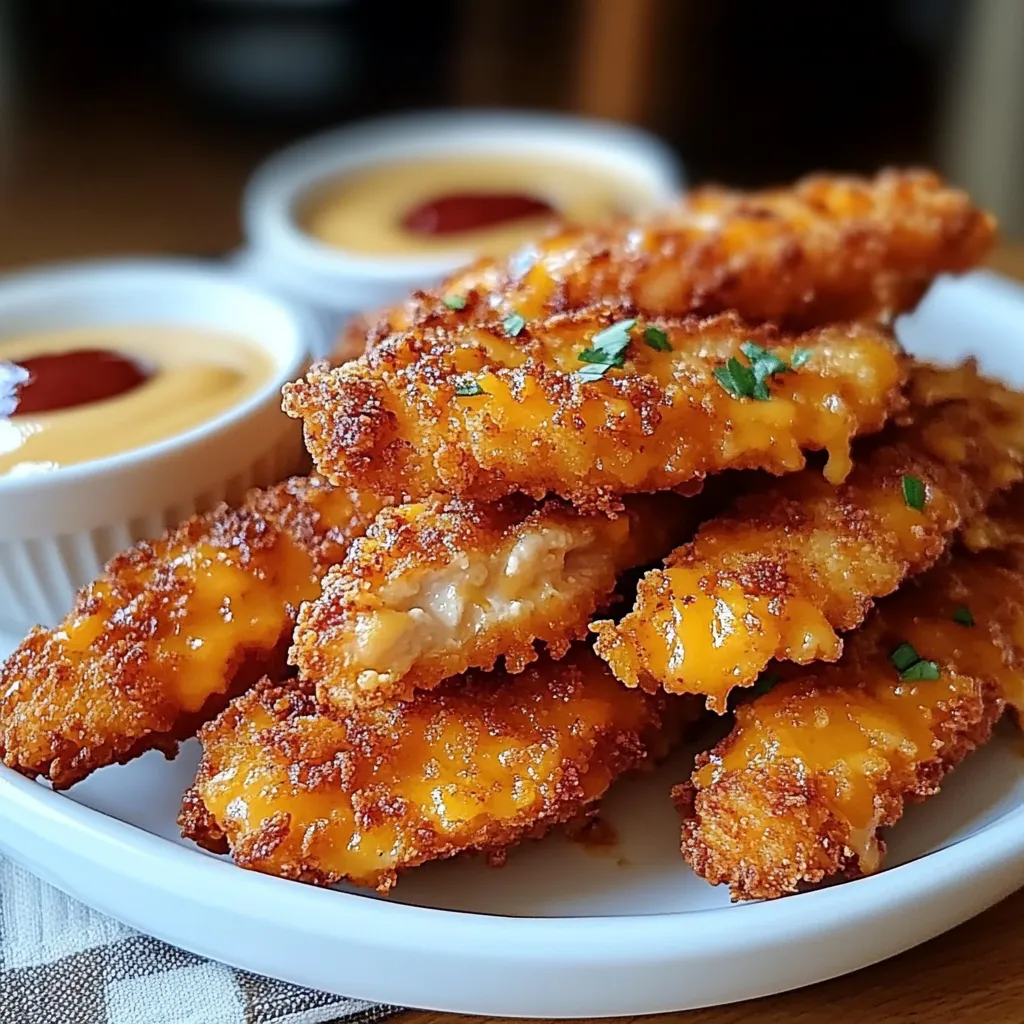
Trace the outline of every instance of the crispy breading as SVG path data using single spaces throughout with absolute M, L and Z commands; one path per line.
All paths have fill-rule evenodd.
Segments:
M 597 651 L 628 686 L 705 694 L 710 708 L 724 714 L 731 689 L 750 685 L 772 658 L 804 664 L 838 659 L 842 646 L 838 633 L 859 625 L 875 599 L 893 592 L 905 579 L 930 567 L 952 542 L 955 532 L 1002 490 L 1024 478 L 1024 396 L 978 376 L 971 366 L 950 371 L 921 367 L 915 375 L 916 421 L 874 439 L 848 479 L 835 489 L 810 469 L 740 497 L 729 511 L 705 523 L 692 542 L 674 551 L 663 568 L 648 573 L 640 583 L 635 608 L 619 622 L 596 621 Z
M 600 513 L 580 514 L 556 498 L 538 506 L 519 495 L 490 506 L 442 498 L 383 510 L 341 564 L 330 570 L 323 581 L 321 597 L 301 608 L 290 658 L 303 678 L 317 683 L 319 700 L 343 710 L 410 697 L 415 689 L 428 689 L 471 668 L 490 669 L 501 656 L 506 670 L 515 674 L 538 657 L 535 642 L 541 640 L 552 657 L 563 657 L 572 641 L 586 638 L 589 618 L 611 600 L 620 573 L 653 563 L 691 534 L 696 522 L 695 500 L 666 494 L 628 498 L 625 513 L 613 519 Z
M 959 543 L 970 551 L 983 551 L 1003 549 L 1024 544 L 1024 520 L 1014 516 L 1015 506 L 1024 500 L 1024 494 L 1016 489 L 999 496 L 988 509 L 973 518 L 960 533 Z
M 56 629 L 35 628 L 0 668 L 0 752 L 6 765 L 28 776 L 46 775 L 57 788 L 65 788 L 106 764 L 126 761 L 154 747 L 172 755 L 179 739 L 189 736 L 233 696 L 268 672 L 282 672 L 299 602 L 317 596 L 321 574 L 344 556 L 351 538 L 362 531 L 381 506 L 373 497 L 334 489 L 316 479 L 296 478 L 270 488 L 251 492 L 239 509 L 222 506 L 112 559 L 103 576 L 81 592 L 71 613 Z
M 806 449 L 829 450 L 828 476 L 837 481 L 848 472 L 850 438 L 879 430 L 889 414 L 900 407 L 905 362 L 886 327 L 864 324 L 832 325 L 800 335 L 787 335 L 770 326 L 751 329 L 731 313 L 708 319 L 642 321 L 632 326 L 627 349 L 601 379 L 587 381 L 576 371 L 596 369 L 593 362 L 580 362 L 580 353 L 602 344 L 597 335 L 618 323 L 620 343 L 631 321 L 615 310 L 592 309 L 524 326 L 512 337 L 500 322 L 398 335 L 359 360 L 332 370 L 323 365 L 284 389 L 284 409 L 304 421 L 307 444 L 320 470 L 334 482 L 418 500 L 434 492 L 483 501 L 520 491 L 539 499 L 551 491 L 586 509 L 615 509 L 622 494 L 699 486 L 704 475 L 732 468 L 758 468 L 781 474 L 802 468 Z M 786 365 L 765 379 L 767 401 L 732 394 L 718 377 L 734 358 L 750 373 L 751 343 Z
M 530 320 L 604 301 L 619 302 L 646 316 L 709 315 L 733 309 L 746 319 L 779 321 L 804 326 L 904 311 L 912 307 L 937 273 L 964 271 L 979 262 L 995 236 L 993 217 L 974 207 L 966 193 L 946 187 L 931 172 L 889 170 L 870 178 L 810 176 L 787 188 L 748 193 L 712 188 L 696 189 L 671 208 L 640 221 L 625 220 L 601 228 L 566 227 L 502 260 L 485 259 L 453 275 L 441 288 L 422 294 L 382 315 L 370 331 L 365 320 L 352 325 L 339 342 L 341 351 L 417 326 L 451 326 L 462 321 L 443 301 L 455 295 L 467 299 L 468 308 L 489 309 L 504 315 L 515 311 Z
M 801 673 L 737 709 L 736 724 L 729 736 L 699 759 L 691 781 L 674 792 L 684 818 L 681 849 L 694 870 L 713 884 L 728 883 L 735 899 L 774 898 L 841 872 L 851 876 L 878 871 L 885 849 L 878 831 L 899 821 L 906 803 L 936 794 L 943 776 L 988 738 L 1006 702 L 1024 708 L 1024 551 L 1018 548 L 1008 553 L 962 554 L 913 582 L 877 608 L 863 630 L 850 638 L 842 663 L 811 673 Z M 894 661 L 903 666 L 916 655 L 937 667 L 939 678 L 926 672 L 922 681 L 902 680 Z M 908 643 L 914 650 L 903 662 L 894 651 Z M 1017 530 L 1024 526 L 1024 514 L 1016 513 Z
M 336 719 L 318 709 L 310 683 L 279 687 L 266 683 L 234 702 L 200 733 L 204 751 L 194 787 L 186 795 L 182 815 L 183 834 L 215 852 L 231 851 L 240 866 L 324 886 L 343 880 L 388 891 L 401 870 L 468 851 L 481 851 L 500 863 L 510 847 L 590 811 L 617 776 L 662 753 L 695 706 L 624 690 L 586 647 L 577 647 L 564 661 L 541 660 L 517 675 L 472 673 L 385 709 L 365 709 Z

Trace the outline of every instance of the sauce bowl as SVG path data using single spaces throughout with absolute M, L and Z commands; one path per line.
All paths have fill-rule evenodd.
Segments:
M 198 261 L 139 259 L 71 264 L 0 277 L 0 341 L 16 336 L 95 325 L 100 339 L 103 327 L 169 327 L 224 331 L 246 339 L 269 358 L 273 370 L 261 385 L 219 415 L 160 441 L 113 455 L 35 473 L 0 475 L 0 629 L 22 630 L 35 623 L 52 624 L 69 610 L 76 591 L 101 573 L 104 564 L 116 553 L 222 501 L 237 502 L 249 487 L 266 485 L 307 467 L 299 430 L 280 410 L 280 386 L 304 371 L 308 351 L 316 346 L 316 327 L 308 315 L 263 292 L 227 270 Z
M 684 182 L 680 163 L 667 146 L 645 131 L 621 125 L 560 115 L 491 111 L 434 112 L 377 119 L 309 138 L 269 158 L 250 179 L 242 202 L 247 248 L 236 256 L 239 266 L 269 287 L 299 301 L 316 313 L 328 334 L 333 335 L 352 314 L 402 298 L 415 288 L 428 287 L 475 258 L 475 252 L 456 249 L 437 254 L 381 255 L 347 251 L 317 240 L 298 223 L 302 201 L 325 183 L 380 166 L 415 160 L 505 159 L 564 163 L 605 172 L 636 200 L 630 214 L 666 204 L 678 196 Z

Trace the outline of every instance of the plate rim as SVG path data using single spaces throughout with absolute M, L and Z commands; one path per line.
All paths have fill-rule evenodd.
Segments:
M 463 929 L 501 930 L 502 943 L 521 942 L 535 929 L 585 931 L 577 939 L 577 952 L 603 952 L 610 938 L 616 946 L 640 928 L 648 941 L 654 928 L 661 943 L 675 937 L 678 922 L 686 921 L 690 935 L 712 922 L 734 921 L 734 925 L 710 928 L 703 941 L 726 941 L 732 949 L 737 938 L 792 922 L 795 903 L 812 917 L 830 921 L 828 911 L 847 901 L 851 885 L 863 896 L 863 912 L 896 889 L 906 903 L 923 890 L 941 885 L 942 879 L 959 875 L 966 862 L 972 875 L 1018 860 L 1024 865 L 1024 802 L 965 837 L 899 865 L 836 885 L 798 893 L 784 898 L 687 911 L 620 915 L 515 916 L 413 905 L 335 889 L 314 886 L 242 869 L 194 846 L 185 846 L 78 802 L 0 764 L 0 816 L 7 817 L 12 806 L 49 824 L 72 828 L 90 839 L 89 847 L 80 847 L 79 860 L 96 861 L 96 855 L 84 852 L 98 846 L 115 853 L 132 853 L 124 862 L 130 874 L 139 874 L 141 853 L 146 862 L 170 860 L 187 874 L 215 877 L 219 884 L 209 889 L 227 903 L 238 888 L 252 888 L 260 904 L 271 909 L 297 903 L 301 912 L 316 907 L 319 915 L 331 903 L 345 904 L 345 914 L 332 914 L 325 924 L 343 923 L 342 934 L 359 927 L 367 916 L 383 920 L 386 928 L 412 948 L 419 948 L 420 940 L 412 937 L 420 925 L 430 925 L 434 943 L 450 938 Z M 171 895 L 181 886 L 178 872 L 146 878 Z M 42 838 L 43 828 L 29 828 Z
M 0 766 L 0 850 L 56 888 L 141 932 L 208 959 L 305 987 L 398 1007 L 504 1017 L 563 1018 L 606 1017 L 687 1010 L 770 995 L 842 975 L 896 955 L 967 920 L 1024 885 L 1024 800 L 958 841 L 870 877 L 769 902 L 647 914 L 517 917 L 397 903 L 349 892 L 319 888 L 253 872 L 100 811 Z

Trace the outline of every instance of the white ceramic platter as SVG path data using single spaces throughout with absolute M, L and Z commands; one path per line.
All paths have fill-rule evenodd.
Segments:
M 432 865 L 406 875 L 388 901 L 354 890 L 327 891 L 241 871 L 179 839 L 173 819 L 197 758 L 197 744 L 189 743 L 174 763 L 152 753 L 129 766 L 107 768 L 64 795 L 0 770 L 0 849 L 51 883 L 98 909 L 171 943 L 258 973 L 347 995 L 409 1006 L 479 1014 L 564 1017 L 633 1014 L 689 1008 L 750 998 L 816 982 L 882 960 L 954 926 L 1024 885 L 1024 761 L 1021 738 L 1005 725 L 996 740 L 952 774 L 941 796 L 911 810 L 891 835 L 887 869 L 876 876 L 765 904 L 730 906 L 726 894 L 693 877 L 677 853 L 678 826 L 667 791 L 688 772 L 685 753 L 651 775 L 623 780 L 606 803 L 606 815 L 621 837 L 617 847 L 598 853 L 556 837 L 517 848 L 502 871 L 468 860 Z M 986 274 L 940 284 L 902 332 L 912 350 L 943 360 L 975 352 L 987 371 L 1024 385 L 1024 291 Z

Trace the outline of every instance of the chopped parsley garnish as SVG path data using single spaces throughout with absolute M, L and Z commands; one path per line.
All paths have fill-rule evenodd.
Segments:
M 925 503 L 925 488 L 923 483 L 919 478 L 909 475 L 902 476 L 902 490 L 905 501 L 908 507 L 918 511 L 922 511 Z
M 594 335 L 591 342 L 591 348 L 581 351 L 578 356 L 579 360 L 590 365 L 576 372 L 580 379 L 587 382 L 592 382 L 602 377 L 610 367 L 622 367 L 625 362 L 625 352 L 631 342 L 629 331 L 637 324 L 634 318 L 615 323 Z
M 737 398 L 748 397 L 755 397 L 755 389 L 758 383 L 751 368 L 743 365 L 735 357 L 731 357 L 724 366 L 716 367 L 713 372 L 716 378 L 724 389 L 730 394 Z M 762 388 L 767 391 L 762 383 Z
M 910 643 L 901 643 L 890 655 L 890 660 L 893 665 L 898 671 L 903 672 L 917 662 L 921 660 L 920 656 L 915 649 Z
M 669 342 L 667 333 L 659 328 L 654 326 L 645 327 L 643 336 L 646 344 L 653 349 L 660 351 L 671 351 L 671 345 Z
M 922 659 L 918 661 L 905 670 L 900 675 L 901 681 L 934 681 L 939 679 L 941 674 L 938 666 L 936 662 Z
M 625 362 L 625 354 L 620 354 L 613 356 L 609 356 L 604 353 L 590 349 L 579 352 L 578 359 L 583 362 L 605 366 L 605 367 L 614 366 L 618 368 L 624 366 Z
M 445 297 L 443 301 L 446 306 L 453 310 L 460 310 L 464 309 L 467 303 L 466 297 L 461 295 L 451 295 Z
M 799 349 L 794 352 L 790 364 L 793 369 L 797 369 L 805 365 L 810 359 L 812 355 L 812 351 L 808 349 Z
M 487 394 L 480 386 L 478 382 L 474 380 L 467 380 L 455 384 L 455 395 L 461 397 L 470 397 Z
M 890 654 L 890 661 L 899 673 L 900 681 L 933 681 L 940 678 L 940 671 L 936 662 L 922 658 L 910 643 L 902 643 Z
M 750 361 L 756 377 L 760 379 L 766 379 L 770 376 L 779 373 L 790 372 L 790 367 L 782 359 L 752 342 L 746 342 L 741 345 L 741 351 L 747 356 Z
M 966 627 L 972 627 L 976 625 L 975 620 L 970 610 L 967 606 L 960 606 L 953 611 L 952 620 L 957 623 Z
M 631 340 L 629 332 L 636 324 L 636 319 L 627 319 L 613 324 L 599 332 L 592 339 L 592 347 L 589 351 L 603 354 L 611 358 L 622 357 Z
M 503 322 L 503 328 L 507 336 L 512 337 L 518 336 L 526 324 L 525 318 L 517 312 L 512 312 Z
M 768 692 L 781 681 L 781 676 L 776 673 L 767 672 L 761 675 L 751 688 L 752 692 L 758 695 L 762 695 Z
M 745 366 L 734 357 L 730 358 L 725 365 L 714 370 L 715 377 L 727 392 L 737 398 L 752 398 L 759 401 L 769 400 L 771 396 L 768 386 L 768 380 L 778 374 L 791 372 L 792 367 L 777 356 L 757 344 L 748 341 L 741 345 L 741 351 L 750 360 L 750 366 Z
M 595 363 L 586 366 L 576 372 L 578 379 L 583 382 L 593 382 L 603 378 L 606 371 L 610 368 L 610 364 L 604 363 Z

